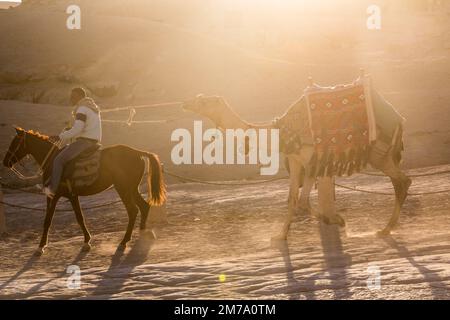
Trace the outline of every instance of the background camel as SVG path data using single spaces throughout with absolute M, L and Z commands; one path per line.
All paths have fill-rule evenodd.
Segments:
M 311 170 L 310 161 L 314 153 L 313 144 L 303 143 L 297 152 L 286 152 L 286 165 L 290 175 L 290 187 L 288 205 L 288 213 L 280 233 L 273 238 L 273 240 L 286 240 L 293 217 L 297 208 L 309 210 L 309 195 L 316 179 L 310 175 Z M 373 144 L 369 152 L 367 161 L 373 167 L 381 171 L 390 178 L 395 190 L 396 197 L 394 210 L 390 220 L 386 227 L 377 234 L 382 235 L 389 235 L 393 227 L 397 224 L 401 208 L 407 196 L 407 192 L 412 181 L 400 170 L 399 165 L 403 146 L 402 139 L 401 120 L 397 124 L 399 129 L 394 145 L 383 153 L 377 146 L 379 142 L 383 145 L 378 138 L 382 134 L 378 124 L 381 119 L 377 119 L 377 141 Z M 297 112 L 304 109 L 305 101 L 304 97 L 295 102 L 281 118 L 269 123 L 253 124 L 241 119 L 230 107 L 223 97 L 198 95 L 196 98 L 185 102 L 183 108 L 208 118 L 214 122 L 219 129 L 236 129 L 240 128 L 244 130 L 255 128 L 277 128 L 290 116 L 291 112 Z M 334 201 L 334 176 L 317 178 L 318 186 L 318 193 L 320 212 L 323 221 L 329 224 L 337 224 L 345 227 L 345 220 L 336 213 Z M 309 125 L 299 120 L 297 125 L 302 126 Z M 294 139 L 289 136 L 281 137 L 281 144 L 283 139 Z M 302 192 L 299 200 L 299 190 L 302 186 Z M 398 119 L 388 119 L 394 122 Z

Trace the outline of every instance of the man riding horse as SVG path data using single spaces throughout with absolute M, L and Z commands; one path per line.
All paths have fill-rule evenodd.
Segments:
M 84 248 L 89 250 L 91 237 L 86 225 L 82 209 L 79 200 L 79 196 L 88 196 L 100 193 L 113 186 L 119 195 L 127 211 L 128 217 L 127 230 L 118 248 L 123 249 L 130 240 L 138 213 L 141 213 L 140 229 L 145 230 L 150 206 L 159 206 L 166 201 L 166 191 L 161 164 L 158 155 L 124 145 L 113 145 L 98 150 L 99 165 L 93 181 L 88 183 L 77 183 L 75 170 L 71 171 L 69 167 L 73 164 L 78 164 L 79 156 L 86 151 L 97 149 L 102 136 L 100 112 L 93 100 L 86 97 L 86 92 L 81 88 L 74 88 L 71 94 L 71 103 L 74 107 L 73 112 L 74 121 L 71 129 L 67 130 L 58 136 L 50 137 L 31 130 L 16 128 L 16 134 L 11 142 L 3 160 L 3 165 L 14 171 L 14 165 L 30 154 L 39 165 L 42 171 L 42 178 L 45 185 L 50 184 L 44 189 L 47 196 L 47 205 L 44 223 L 44 228 L 37 253 L 42 254 L 47 246 L 49 232 L 55 212 L 56 205 L 61 197 L 67 198 L 71 204 L 78 222 L 84 235 Z M 148 200 L 144 199 L 138 189 L 146 172 Z M 53 142 L 61 142 L 65 143 L 73 138 L 77 140 L 61 149 Z M 69 183 L 65 184 L 59 182 L 63 179 L 67 179 Z M 77 163 L 72 162 L 75 158 Z
M 64 148 L 54 159 L 52 173 L 50 178 L 49 185 L 44 188 L 44 192 L 49 198 L 53 198 L 59 186 L 64 169 L 67 164 L 85 151 L 90 149 L 100 142 L 102 137 L 102 129 L 100 112 L 99 108 L 91 98 L 87 97 L 86 91 L 79 87 L 72 90 L 70 98 L 70 103 L 74 108 L 72 114 L 74 119 L 73 126 L 59 135 L 50 137 L 52 142 L 65 144 L 75 140 Z

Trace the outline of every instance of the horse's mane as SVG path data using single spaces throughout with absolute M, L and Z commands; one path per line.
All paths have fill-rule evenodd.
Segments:
M 26 130 L 22 128 L 18 127 L 17 130 L 22 131 L 22 132 L 40 139 L 41 140 L 48 141 L 50 136 L 42 134 L 40 132 L 32 130 Z

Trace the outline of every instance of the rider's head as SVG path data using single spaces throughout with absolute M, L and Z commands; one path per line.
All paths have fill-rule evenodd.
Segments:
M 71 90 L 70 102 L 72 106 L 74 106 L 82 99 L 88 96 L 85 90 L 86 89 L 80 88 L 82 87 L 78 87 Z

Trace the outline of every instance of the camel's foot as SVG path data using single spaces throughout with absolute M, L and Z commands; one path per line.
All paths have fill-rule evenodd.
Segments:
M 90 251 L 92 247 L 90 243 L 91 242 L 88 242 L 84 243 L 82 247 L 82 251 Z
M 47 246 L 43 246 L 45 247 L 38 247 L 38 250 L 37 248 L 34 254 L 37 256 L 39 256 L 43 255 Z
M 386 228 L 382 230 L 377 232 L 377 236 L 380 237 L 387 237 L 391 235 L 391 230 L 390 228 Z
M 321 219 L 325 224 L 330 225 L 337 225 L 341 227 L 345 227 L 346 225 L 346 223 L 344 219 L 338 214 L 336 214 L 332 216 L 327 216 L 323 215 L 322 214 Z

